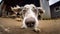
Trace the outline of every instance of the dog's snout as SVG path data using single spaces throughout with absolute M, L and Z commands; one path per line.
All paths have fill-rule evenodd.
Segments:
M 26 23 L 27 27 L 34 27 L 35 23 L 36 22 L 34 18 L 29 18 L 25 20 L 25 25 Z

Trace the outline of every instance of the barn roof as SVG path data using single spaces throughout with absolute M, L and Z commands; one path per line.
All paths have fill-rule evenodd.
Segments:
M 60 6 L 60 1 L 59 1 L 55 3 L 51 5 L 49 6 L 51 7 Z

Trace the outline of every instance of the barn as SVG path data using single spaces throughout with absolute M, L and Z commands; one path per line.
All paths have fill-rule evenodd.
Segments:
M 60 18 L 60 1 L 59 1 L 55 3 L 50 6 L 51 14 L 51 18 Z
M 26 4 L 33 4 L 37 6 L 35 7 L 39 7 L 37 8 L 42 7 L 45 11 L 45 13 L 42 18 L 51 18 L 50 10 L 49 5 L 49 0 L 2 0 L 2 2 L 0 6 L 0 10 L 1 8 L 0 13 L 6 13 L 4 14 L 2 15 L 8 14 L 8 11 L 11 13 L 12 12 L 10 8 L 10 7 L 14 7 L 14 6 L 18 5 L 22 7 Z M 6 11 L 7 11 L 7 12 L 6 12 Z

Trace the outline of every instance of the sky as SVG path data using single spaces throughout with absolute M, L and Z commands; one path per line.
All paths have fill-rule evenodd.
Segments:
M 49 0 L 49 5 L 51 5 L 57 2 L 58 1 L 60 0 Z M 1 3 L 1 0 L 0 1 Z
M 0 1 L 1 3 L 1 0 Z
M 49 0 L 49 5 L 51 5 L 57 2 L 58 1 L 60 0 Z

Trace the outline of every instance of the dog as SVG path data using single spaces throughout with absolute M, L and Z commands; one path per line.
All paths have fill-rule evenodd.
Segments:
M 22 13 L 23 21 L 21 28 L 33 28 L 34 30 L 34 31 L 38 32 L 36 31 L 41 31 L 38 27 L 39 22 L 38 21 L 38 14 L 40 14 L 40 15 L 44 13 L 44 11 L 40 8 L 41 9 L 37 9 L 37 7 L 33 4 L 26 4 L 23 8 L 23 10 L 22 8 L 20 13 Z M 18 12 L 18 8 L 16 8 L 20 6 L 18 6 L 13 9 L 11 10 L 16 11 L 17 10 Z
M 38 23 L 39 25 L 38 20 L 38 14 L 41 13 L 42 15 L 43 11 L 42 9 L 37 9 L 37 7 L 33 4 L 27 4 L 27 6 L 26 4 L 22 10 L 23 18 L 23 23 L 21 28 L 24 28 L 33 27 L 34 31 L 36 31 L 36 32 L 41 30 L 38 28 Z

